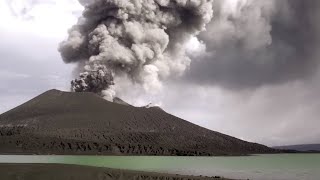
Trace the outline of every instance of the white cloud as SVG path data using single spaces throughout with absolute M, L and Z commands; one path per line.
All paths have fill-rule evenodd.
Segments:
M 196 37 L 192 37 L 188 42 L 186 45 L 188 55 L 194 57 L 196 57 L 204 53 L 205 53 L 206 49 L 206 45 Z
M 66 36 L 67 30 L 69 28 L 77 21 L 77 15 L 84 9 L 77 0 L 44 0 L 40 1 L 20 0 L 2 0 L 0 3 L 0 29 L 2 29 L 11 32 L 27 32 L 35 34 L 46 37 L 62 37 Z

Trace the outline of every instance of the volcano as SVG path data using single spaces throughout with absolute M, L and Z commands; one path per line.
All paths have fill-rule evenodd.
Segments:
M 115 103 L 107 101 L 95 94 L 82 92 L 78 93 L 64 92 L 56 90 L 50 90 L 27 102 L 1 115 L 0 116 L 0 153 L 29 154 L 87 154 L 94 155 L 98 154 L 109 155 L 181 155 L 186 156 L 239 155 L 259 153 L 273 153 L 278 151 L 262 145 L 248 142 L 204 128 L 169 114 L 160 108 L 156 107 L 136 107 L 123 103 Z

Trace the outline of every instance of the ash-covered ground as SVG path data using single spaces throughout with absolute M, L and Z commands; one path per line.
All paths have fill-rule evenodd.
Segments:
M 110 102 L 93 93 L 75 93 L 63 92 L 56 90 L 50 90 L 18 107 L 0 115 L 0 153 L 29 154 L 92 154 L 115 155 L 183 155 L 190 156 L 233 155 L 238 155 L 260 153 L 274 153 L 278 151 L 262 145 L 247 142 L 213 131 L 206 129 L 169 114 L 157 107 L 134 107 L 129 105 Z

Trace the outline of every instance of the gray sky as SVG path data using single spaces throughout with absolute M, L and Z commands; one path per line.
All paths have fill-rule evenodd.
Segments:
M 163 90 L 156 94 L 149 94 L 141 93 L 141 87 L 131 85 L 120 93 L 121 97 L 131 103 L 138 105 L 144 105 L 152 102 L 163 107 L 166 111 L 207 128 L 234 136 L 242 139 L 270 145 L 280 145 L 306 143 L 320 143 L 319 119 L 320 115 L 320 102 L 318 95 L 320 88 L 319 54 L 317 50 L 319 41 L 319 3 L 315 0 L 272 1 L 228 0 L 223 1 L 217 0 L 215 6 L 215 18 L 208 26 L 206 32 L 200 34 L 199 39 L 190 41 L 192 62 L 190 67 L 184 76 L 175 78 L 165 82 Z M 77 20 L 82 8 L 76 0 L 59 1 L 55 0 L 36 1 L 28 0 L 9 0 L 0 2 L 0 55 L 1 59 L 0 72 L 0 114 L 47 90 L 54 88 L 62 90 L 68 90 L 74 65 L 64 65 L 57 50 L 59 42 L 67 37 L 67 31 Z

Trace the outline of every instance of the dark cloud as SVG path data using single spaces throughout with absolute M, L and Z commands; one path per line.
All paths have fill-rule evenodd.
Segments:
M 237 6 L 236 12 L 227 12 L 222 10 L 223 2 L 219 0 L 216 6 L 215 17 L 207 28 L 207 31 L 201 34 L 200 38 L 207 46 L 207 54 L 199 57 L 199 59 L 192 62 L 190 71 L 186 75 L 187 81 L 199 84 L 206 84 L 222 86 L 227 88 L 238 89 L 256 88 L 265 85 L 269 85 L 285 83 L 294 80 L 302 79 L 311 77 L 316 71 L 319 64 L 318 58 L 315 54 L 318 48 L 319 42 L 319 27 L 318 23 L 320 16 L 320 1 L 314 0 L 295 0 L 271 1 L 257 0 L 255 1 L 249 1 L 245 4 L 241 6 Z

